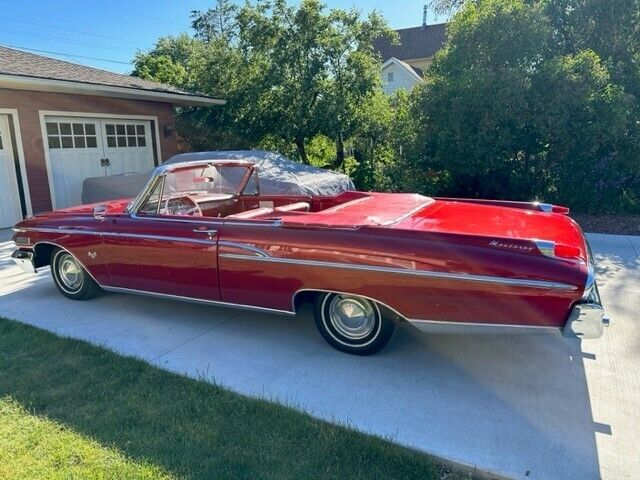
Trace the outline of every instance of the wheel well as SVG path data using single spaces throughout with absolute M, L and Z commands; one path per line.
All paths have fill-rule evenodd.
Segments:
M 301 291 L 294 294 L 293 303 L 293 308 L 295 312 L 298 312 L 301 307 L 305 304 L 314 304 L 318 296 L 325 292 L 318 291 L 314 291 L 307 290 Z
M 50 259 L 52 251 L 57 248 L 55 245 L 47 243 L 39 243 L 34 247 L 35 259 L 35 267 L 38 268 L 46 266 L 50 264 Z
M 329 292 L 325 290 L 303 290 L 294 294 L 293 303 L 294 312 L 298 312 L 301 307 L 305 304 L 309 304 L 313 305 L 318 297 L 319 296 Z M 369 300 L 374 301 L 378 306 L 383 316 L 398 321 L 403 321 L 406 319 L 397 312 L 383 303 L 378 301 L 373 298 L 369 298 Z

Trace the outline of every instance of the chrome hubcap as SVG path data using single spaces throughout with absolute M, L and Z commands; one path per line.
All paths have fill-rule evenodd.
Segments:
M 329 317 L 332 325 L 341 335 L 352 340 L 359 340 L 364 338 L 371 334 L 375 327 L 376 313 L 374 307 L 368 300 L 358 297 L 343 295 L 335 295 L 331 301 L 328 310 Z
M 64 253 L 58 265 L 59 278 L 62 284 L 71 291 L 79 290 L 83 282 L 83 273 L 82 268 L 72 256 Z

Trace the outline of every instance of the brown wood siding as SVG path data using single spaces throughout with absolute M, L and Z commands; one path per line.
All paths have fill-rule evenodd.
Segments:
M 172 104 L 93 96 L 4 89 L 0 89 L 0 108 L 17 109 L 22 140 L 33 211 L 37 213 L 51 210 L 51 202 L 39 115 L 40 111 L 79 112 L 90 114 L 99 114 L 157 116 L 160 135 L 161 157 L 165 160 L 176 153 L 177 145 L 175 134 L 165 139 L 164 130 L 166 125 L 173 125 L 174 121 Z

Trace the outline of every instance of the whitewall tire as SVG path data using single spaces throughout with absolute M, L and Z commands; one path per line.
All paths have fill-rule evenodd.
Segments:
M 69 298 L 76 300 L 87 300 L 96 296 L 101 289 L 80 263 L 73 255 L 65 250 L 57 248 L 52 251 L 50 262 L 51 270 L 54 282 L 60 293 Z
M 378 304 L 371 300 L 360 296 L 336 293 L 323 293 L 317 297 L 314 312 L 316 324 L 320 332 L 327 342 L 337 349 L 348 353 L 362 355 L 370 355 L 376 353 L 386 346 L 395 331 L 395 322 L 383 314 Z

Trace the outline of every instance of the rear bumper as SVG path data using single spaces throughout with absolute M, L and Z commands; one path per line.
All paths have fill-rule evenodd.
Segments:
M 15 263 L 22 268 L 22 270 L 28 273 L 35 273 L 36 271 L 34 260 L 34 253 L 32 252 L 21 250 L 15 250 L 12 255 L 12 258 Z
M 585 286 L 585 291 L 581 301 L 574 306 L 571 311 L 563 331 L 564 336 L 585 339 L 594 339 L 603 336 L 604 327 L 609 326 L 610 322 L 605 315 L 605 311 L 603 307 L 595 278 L 595 266 L 593 262 L 593 256 L 589 247 L 588 252 L 589 261 L 588 274 Z

